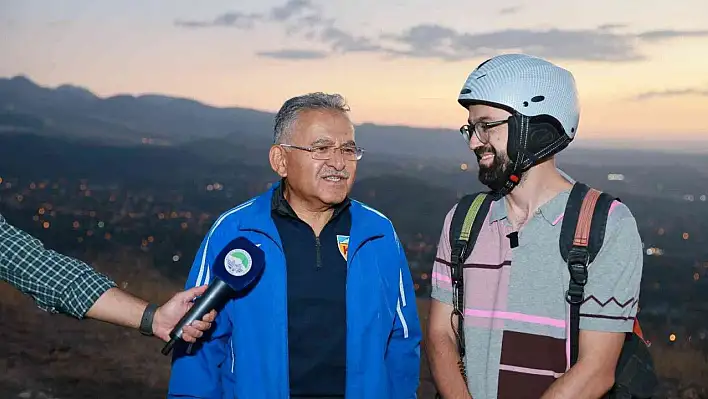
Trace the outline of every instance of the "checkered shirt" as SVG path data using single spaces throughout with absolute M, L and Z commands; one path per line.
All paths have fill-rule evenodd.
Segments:
M 0 280 L 5 281 L 22 292 L 31 296 L 39 308 L 52 313 L 63 313 L 76 318 L 81 319 L 100 296 L 109 289 L 116 286 L 115 282 L 94 270 L 91 266 L 77 259 L 69 257 L 45 248 L 41 241 L 25 232 L 7 223 L 4 217 L 0 213 Z

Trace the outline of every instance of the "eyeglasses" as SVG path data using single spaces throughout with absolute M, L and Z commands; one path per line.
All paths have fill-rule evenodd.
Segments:
M 477 122 L 471 126 L 472 125 L 467 124 L 460 127 L 460 132 L 464 138 L 469 144 L 471 137 L 470 130 L 472 130 L 476 136 L 479 141 L 484 144 L 488 144 L 490 136 L 490 130 L 493 128 L 501 125 L 508 122 L 508 118 L 507 120 L 502 120 L 486 122 Z
M 327 146 L 316 146 L 306 147 L 289 144 L 280 144 L 280 146 L 297 149 L 310 152 L 313 159 L 318 160 L 330 160 L 335 151 L 339 151 L 345 160 L 353 161 L 357 161 L 361 159 L 365 150 L 361 147 L 349 146 L 345 146 L 337 147 L 329 145 Z

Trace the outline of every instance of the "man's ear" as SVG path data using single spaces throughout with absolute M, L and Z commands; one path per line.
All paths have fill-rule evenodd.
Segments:
M 272 145 L 269 151 L 269 159 L 271 167 L 281 178 L 287 177 L 287 162 L 286 155 L 284 150 L 282 146 L 276 145 Z

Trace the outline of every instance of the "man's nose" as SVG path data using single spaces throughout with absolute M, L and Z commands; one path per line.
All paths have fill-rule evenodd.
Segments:
M 346 166 L 346 161 L 341 151 L 337 149 L 334 149 L 327 163 L 332 167 L 339 171 L 343 170 Z
M 474 151 L 478 148 L 483 146 L 484 144 L 478 139 L 476 134 L 472 133 L 470 136 L 469 146 L 470 150 Z

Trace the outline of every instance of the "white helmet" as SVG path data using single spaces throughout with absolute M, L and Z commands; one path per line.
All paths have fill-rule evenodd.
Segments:
M 507 152 L 514 166 L 508 172 L 508 180 L 500 190 L 502 195 L 512 190 L 520 180 L 521 174 L 532 166 L 566 148 L 577 132 L 580 111 L 577 89 L 573 75 L 568 71 L 540 58 L 523 54 L 507 54 L 494 57 L 485 61 L 469 74 L 459 94 L 458 101 L 465 109 L 474 104 L 484 104 L 505 109 L 512 114 L 509 125 L 509 136 Z
M 484 62 L 468 76 L 457 100 L 466 108 L 472 103 L 488 103 L 510 109 L 527 116 L 548 115 L 558 120 L 563 128 L 563 132 L 572 139 L 577 131 L 580 111 L 577 89 L 573 75 L 568 71 L 540 58 L 522 54 L 507 54 L 492 58 Z

